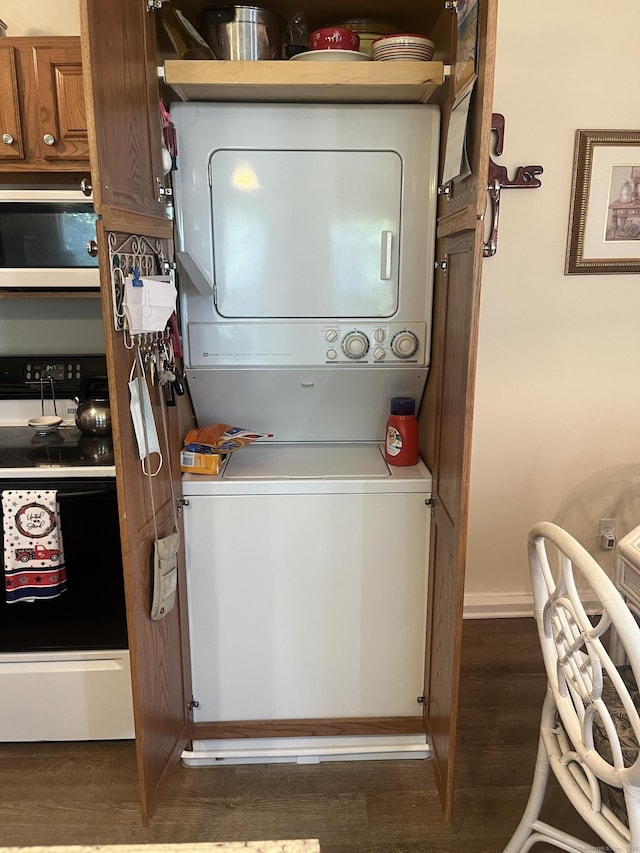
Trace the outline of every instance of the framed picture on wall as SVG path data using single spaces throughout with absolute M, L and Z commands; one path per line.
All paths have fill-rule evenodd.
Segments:
M 577 130 L 576 137 L 573 177 L 565 274 L 608 274 L 640 272 L 640 130 Z

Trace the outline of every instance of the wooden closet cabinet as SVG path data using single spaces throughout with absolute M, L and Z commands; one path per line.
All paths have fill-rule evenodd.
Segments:
M 14 172 L 81 171 L 89 168 L 89 153 L 80 43 L 79 37 L 3 38 L 0 42 L 0 84 L 3 94 L 0 104 L 0 172 Z
M 175 97 L 204 100 L 278 101 L 365 101 L 383 104 L 391 102 L 437 103 L 441 108 L 443 154 L 458 83 L 470 68 L 477 76 L 469 113 L 467 147 L 471 173 L 441 194 L 438 209 L 434 303 L 431 368 L 420 414 L 421 454 L 434 475 L 428 575 L 429 592 L 424 686 L 416 721 L 428 735 L 434 770 L 447 820 L 451 817 L 453 796 L 475 370 L 492 121 L 492 94 L 498 0 L 371 0 L 359 6 L 356 0 L 302 0 L 310 29 L 358 14 L 393 21 L 406 32 L 431 33 L 438 46 L 432 63 L 394 62 L 303 64 L 299 70 L 285 62 L 166 61 L 162 72 Z M 153 481 L 154 501 L 142 476 L 130 418 L 127 388 L 132 358 L 113 322 L 110 246 L 143 234 L 161 247 L 167 260 L 172 261 L 172 224 L 167 214 L 161 151 L 156 10 L 163 0 L 80 0 L 83 57 L 94 203 L 98 214 L 97 234 L 119 500 L 138 764 L 143 822 L 149 822 L 162 795 L 162 786 L 189 739 L 198 739 L 199 725 L 190 720 L 192 705 L 184 554 L 181 558 L 177 606 L 163 621 L 151 622 L 149 558 L 155 537 L 172 532 L 172 499 L 181 497 L 180 469 L 166 465 Z M 314 736 L 323 727 L 332 733 L 345 733 L 345 721 L 316 720 L 292 721 L 291 736 Z M 371 718 L 348 720 L 348 734 L 371 734 Z M 179 5 L 192 21 L 204 0 L 187 0 Z M 182 437 L 171 420 L 172 458 L 177 459 Z M 263 0 L 262 4 L 287 16 L 286 0 Z M 238 736 L 229 720 L 227 736 Z

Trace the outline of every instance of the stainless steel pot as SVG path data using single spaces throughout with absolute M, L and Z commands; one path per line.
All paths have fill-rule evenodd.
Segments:
M 83 434 L 89 436 L 102 436 L 111 434 L 111 414 L 108 400 L 93 398 L 85 401 L 79 404 L 76 411 L 75 420 L 78 427 Z
M 198 29 L 212 49 L 217 59 L 226 60 L 281 60 L 286 22 L 281 16 L 269 10 L 253 6 L 231 6 L 210 6 L 203 9 L 196 19 Z
M 76 425 L 85 436 L 102 436 L 111 434 L 111 415 L 108 394 L 105 387 L 106 379 L 100 378 L 94 378 L 87 381 L 81 389 L 82 401 L 79 397 L 73 398 L 78 405 L 75 416 Z

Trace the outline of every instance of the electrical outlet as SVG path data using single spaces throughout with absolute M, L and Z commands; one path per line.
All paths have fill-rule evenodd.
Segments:
M 602 518 L 599 522 L 598 536 L 608 535 L 612 535 L 615 536 L 615 530 L 617 519 L 613 518 Z
M 606 550 L 611 550 L 615 548 L 617 543 L 615 532 L 615 527 L 618 519 L 608 518 L 605 519 L 600 519 L 598 534 L 600 547 Z

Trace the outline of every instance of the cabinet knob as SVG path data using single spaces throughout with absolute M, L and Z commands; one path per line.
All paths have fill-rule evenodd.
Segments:
M 86 243 L 86 248 L 87 252 L 90 257 L 96 257 L 98 253 L 98 249 L 97 242 L 93 240 L 91 240 Z
M 14 141 L 14 137 L 9 133 L 4 133 L 2 137 L 2 140 L 4 144 L 8 145 L 12 145 Z
M 44 134 L 43 139 L 44 143 L 49 146 L 53 146 L 55 143 L 55 138 L 50 134 Z
M 91 196 L 93 188 L 91 183 L 89 179 L 83 178 L 80 183 L 80 188 L 82 193 L 86 196 Z

